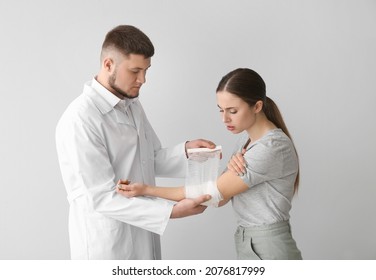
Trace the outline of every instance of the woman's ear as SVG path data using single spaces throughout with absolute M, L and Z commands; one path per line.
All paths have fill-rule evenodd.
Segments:
M 256 113 L 258 113 L 262 110 L 263 106 L 263 101 L 260 100 L 256 102 L 254 106 L 255 112 Z

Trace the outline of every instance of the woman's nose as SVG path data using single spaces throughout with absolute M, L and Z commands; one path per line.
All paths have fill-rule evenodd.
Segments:
M 227 113 L 225 111 L 222 116 L 222 119 L 224 123 L 230 122 L 229 121 L 230 119 Z

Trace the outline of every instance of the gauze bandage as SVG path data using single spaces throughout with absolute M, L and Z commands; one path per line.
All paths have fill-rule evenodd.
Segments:
M 223 199 L 217 187 L 217 180 L 219 167 L 219 163 L 221 152 L 221 146 L 217 146 L 217 147 L 213 149 L 203 148 L 189 149 L 187 150 L 188 158 L 188 165 L 186 174 L 185 187 L 185 194 L 186 198 L 195 198 L 202 195 L 207 194 L 211 195 L 212 199 L 202 204 L 208 206 L 213 206 L 218 207 L 218 203 Z

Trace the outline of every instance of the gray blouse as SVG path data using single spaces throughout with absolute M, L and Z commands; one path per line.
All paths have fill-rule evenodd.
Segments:
M 288 136 L 280 129 L 273 129 L 261 138 L 248 146 L 244 157 L 247 163 L 246 172 L 241 178 L 250 188 L 246 191 L 233 197 L 232 200 L 233 207 L 237 216 L 238 225 L 246 227 L 250 226 L 270 224 L 288 220 L 294 191 L 294 184 L 298 170 L 298 159 L 292 142 Z M 248 136 L 246 133 L 239 141 L 236 149 L 239 153 L 248 140 Z

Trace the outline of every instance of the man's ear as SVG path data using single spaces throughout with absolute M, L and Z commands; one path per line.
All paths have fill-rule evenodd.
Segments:
M 114 68 L 114 60 L 112 58 L 108 57 L 104 59 L 102 63 L 103 63 L 103 70 L 104 68 L 107 72 L 112 73 Z

